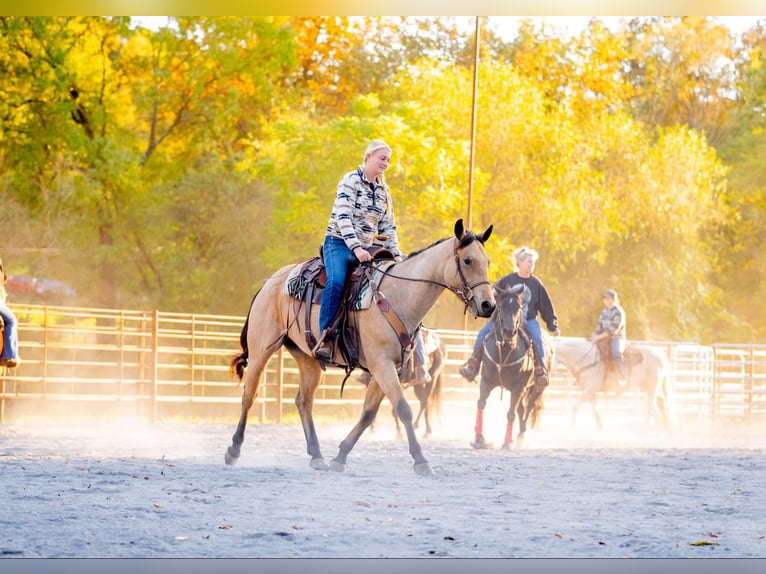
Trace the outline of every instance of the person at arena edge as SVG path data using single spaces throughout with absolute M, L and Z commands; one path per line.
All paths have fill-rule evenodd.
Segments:
M 611 356 L 618 366 L 620 373 L 620 378 L 618 382 L 621 386 L 625 385 L 627 380 L 623 354 L 627 345 L 626 328 L 626 314 L 619 302 L 619 295 L 613 290 L 609 289 L 603 293 L 603 302 L 605 307 L 599 317 L 592 336 L 588 339 L 596 343 L 601 340 L 608 339 Z
M 7 304 L 7 293 L 5 287 L 8 281 L 8 276 L 6 272 L 1 259 L 0 260 L 0 280 L 2 280 L 2 284 L 0 284 L 0 314 L 4 323 L 4 330 L 3 332 L 4 344 L 2 355 L 0 355 L 0 366 L 4 366 L 12 368 L 18 366 L 21 362 L 18 351 L 18 333 L 17 318 Z
M 357 264 L 371 261 L 372 257 L 368 250 L 374 242 L 389 250 L 397 262 L 403 259 L 399 245 L 392 196 L 383 174 L 391 162 L 392 150 L 383 140 L 374 140 L 366 147 L 361 165 L 343 175 L 336 187 L 336 193 L 323 244 L 323 256 L 326 273 L 326 283 L 321 301 L 319 321 L 320 337 L 312 352 L 316 359 L 328 361 L 332 358 L 334 344 L 338 333 L 331 326 L 340 306 L 345 282 L 350 270 Z M 428 382 L 430 378 L 425 370 L 422 341 L 418 335 L 416 339 L 415 351 L 418 382 Z
M 545 352 L 542 343 L 542 334 L 540 324 L 537 318 L 539 314 L 550 333 L 556 338 L 560 335 L 558 320 L 555 309 L 548 292 L 541 280 L 533 274 L 536 262 L 539 257 L 537 251 L 523 245 L 513 251 L 511 257 L 515 268 L 514 272 L 503 277 L 495 283 L 495 290 L 504 290 L 520 283 L 524 284 L 530 291 L 530 299 L 528 303 L 526 318 L 526 329 L 533 343 L 533 351 L 535 366 L 535 381 L 538 386 L 545 387 L 549 384 L 545 362 Z M 487 335 L 494 326 L 494 321 L 490 320 L 479 332 L 473 347 L 472 355 L 459 370 L 462 376 L 470 382 L 474 381 L 479 372 L 484 352 L 483 342 Z

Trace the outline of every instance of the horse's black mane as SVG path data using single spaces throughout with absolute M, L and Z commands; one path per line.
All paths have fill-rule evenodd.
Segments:
M 464 247 L 468 245 L 477 239 L 476 235 L 472 231 L 467 231 L 460 240 L 457 248 L 459 249 Z M 408 254 L 407 258 L 410 258 L 419 254 L 438 244 L 442 243 L 451 237 L 447 237 L 436 241 L 425 247 L 417 250 Z
M 423 248 L 417 250 L 408 254 L 407 258 L 410 258 L 423 252 L 434 246 L 439 244 L 445 241 L 450 238 L 445 238 L 438 240 Z

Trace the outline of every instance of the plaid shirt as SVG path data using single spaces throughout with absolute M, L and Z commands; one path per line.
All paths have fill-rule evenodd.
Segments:
M 361 167 L 344 175 L 337 186 L 335 200 L 326 231 L 326 235 L 343 239 L 347 247 L 352 251 L 357 247 L 369 247 L 374 243 L 381 244 L 396 256 L 402 256 L 398 243 L 397 229 L 394 216 L 393 204 L 389 188 L 384 184 L 378 184 L 368 181 Z
M 626 326 L 625 313 L 621 306 L 615 303 L 611 308 L 604 308 L 600 315 L 596 326 L 593 335 L 597 335 L 604 332 L 608 333 L 610 338 L 616 338 L 626 339 Z

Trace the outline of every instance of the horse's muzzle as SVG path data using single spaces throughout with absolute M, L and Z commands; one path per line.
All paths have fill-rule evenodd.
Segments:
M 487 318 L 491 316 L 495 310 L 496 306 L 494 302 L 487 300 L 483 300 L 476 310 L 476 314 L 480 317 Z

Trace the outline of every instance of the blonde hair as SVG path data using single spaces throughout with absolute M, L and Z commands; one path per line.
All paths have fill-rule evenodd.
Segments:
M 372 140 L 368 145 L 364 153 L 362 165 L 364 166 L 368 157 L 373 154 L 377 151 L 381 149 L 385 149 L 391 154 L 393 153 L 392 150 L 388 144 L 381 140 Z M 385 184 L 385 177 L 381 174 L 378 178 L 378 183 Z
M 515 269 L 518 270 L 519 263 L 523 257 L 531 256 L 533 262 L 536 262 L 538 260 L 539 256 L 538 252 L 535 250 L 525 246 L 521 246 L 513 251 L 511 256 Z
M 372 154 L 381 149 L 386 149 L 391 155 L 392 150 L 388 144 L 381 140 L 375 140 L 369 143 L 364 153 L 363 160 L 364 165 L 368 156 Z

